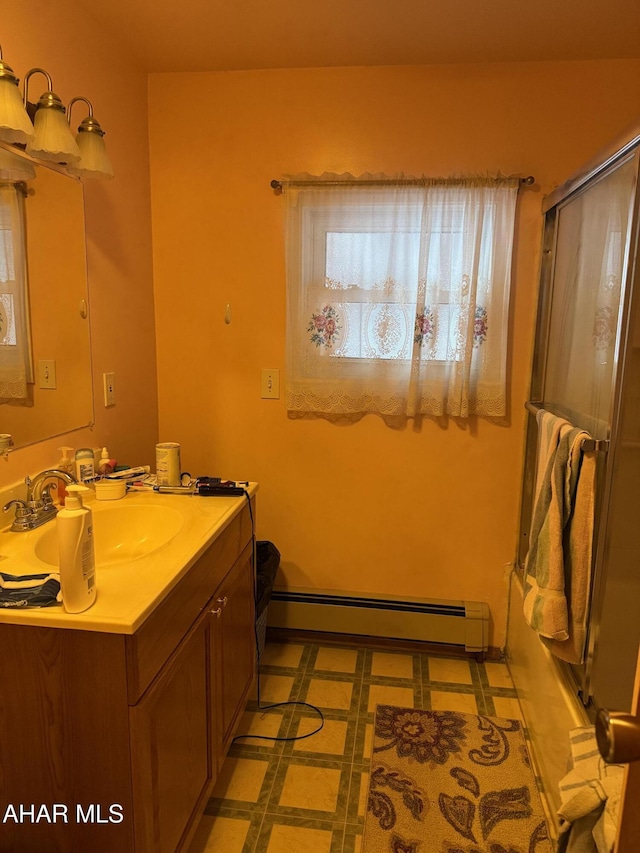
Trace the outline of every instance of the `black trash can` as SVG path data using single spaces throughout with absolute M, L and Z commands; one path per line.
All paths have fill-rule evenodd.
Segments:
M 271 597 L 276 575 L 280 564 L 280 553 L 274 544 L 269 541 L 256 541 L 256 632 L 258 647 L 258 659 L 259 661 L 264 650 L 266 635 L 267 615 L 268 607 Z

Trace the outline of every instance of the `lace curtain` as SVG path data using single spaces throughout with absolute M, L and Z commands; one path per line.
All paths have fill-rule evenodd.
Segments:
M 11 183 L 0 183 L 0 401 L 25 401 L 28 396 L 27 382 L 33 381 L 31 364 L 26 269 L 23 199 L 20 188 Z
M 285 185 L 287 206 L 287 406 L 290 416 L 309 414 L 339 417 L 376 413 L 389 418 L 447 415 L 463 419 L 471 415 L 499 417 L 506 413 L 506 356 L 511 260 L 518 179 L 508 180 L 434 181 L 419 185 Z

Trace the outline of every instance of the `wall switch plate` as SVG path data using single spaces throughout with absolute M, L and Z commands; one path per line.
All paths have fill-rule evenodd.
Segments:
M 115 373 L 111 372 L 103 373 L 104 393 L 104 403 L 105 407 L 114 406 L 116 402 L 115 383 Z
M 261 398 L 266 399 L 279 399 L 280 395 L 280 382 L 279 369 L 262 369 L 261 374 Z
M 54 359 L 38 360 L 38 380 L 39 388 L 44 389 L 56 389 L 56 363 Z

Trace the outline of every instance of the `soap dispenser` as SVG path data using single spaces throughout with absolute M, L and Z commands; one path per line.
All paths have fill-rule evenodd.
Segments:
M 85 486 L 79 485 L 68 485 L 65 507 L 57 513 L 57 527 L 60 581 L 63 605 L 68 613 L 79 613 L 89 608 L 96 600 L 95 569 L 95 560 L 92 513 L 90 508 L 83 506 L 82 493 L 91 491 Z
M 62 447 L 57 449 L 63 454 L 57 466 L 58 470 L 62 470 L 75 478 L 76 474 L 74 456 L 74 448 L 68 447 Z M 64 481 L 58 480 L 57 494 L 59 504 L 63 507 L 66 495 L 66 485 Z

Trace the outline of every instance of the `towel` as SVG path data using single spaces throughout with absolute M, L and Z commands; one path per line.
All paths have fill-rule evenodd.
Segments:
M 536 414 L 536 421 L 538 433 L 534 504 L 537 500 L 548 466 L 556 452 L 561 430 L 572 426 L 568 420 L 554 415 L 541 408 Z
M 565 596 L 568 603 L 568 638 L 563 641 L 541 637 L 542 641 L 554 655 L 571 664 L 580 664 L 584 660 L 591 585 L 593 534 L 595 511 L 596 466 L 596 453 L 592 451 L 582 451 L 578 479 L 575 495 L 572 514 L 565 543 Z M 577 439 L 579 448 L 582 439 Z
M 560 828 L 558 843 L 558 853 L 609 853 L 613 851 L 619 816 L 624 766 L 607 764 L 601 757 L 597 748 L 595 730 L 593 726 L 574 729 L 570 733 L 570 745 L 572 760 L 572 768 L 559 784 L 561 805 L 559 810 Z
M 552 436 L 558 438 L 555 450 L 547 443 L 547 459 L 544 474 L 537 484 L 529 546 L 525 567 L 524 614 L 527 622 L 541 637 L 560 642 L 568 640 L 570 635 L 569 606 L 565 592 L 565 574 L 577 570 L 582 581 L 575 584 L 576 591 L 584 586 L 583 579 L 589 576 L 590 566 L 584 566 L 585 544 L 577 540 L 579 536 L 592 536 L 594 513 L 582 512 L 588 501 L 581 501 L 581 511 L 575 531 L 571 533 L 570 521 L 574 513 L 574 505 L 583 455 L 581 448 L 582 440 L 591 436 L 587 433 L 564 422 L 553 424 Z M 591 492 L 591 483 L 586 482 L 580 492 Z M 537 469 L 542 470 L 541 459 Z M 588 545 L 589 562 L 591 553 Z M 585 475 L 585 481 L 591 479 Z
M 60 577 L 58 573 L 25 575 L 17 576 L 0 572 L 0 608 L 46 607 L 61 603 L 60 582 Z

